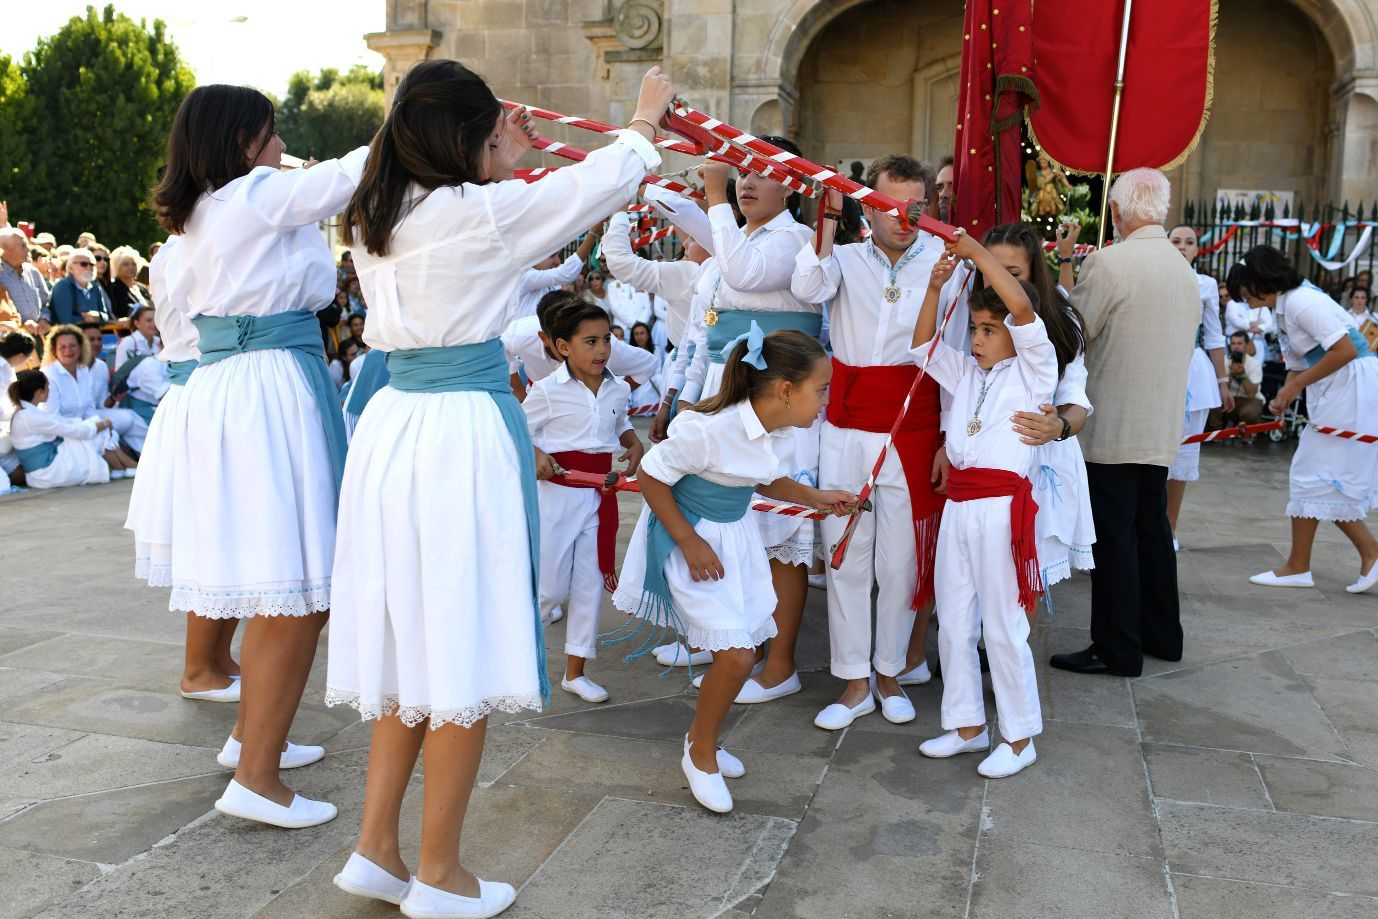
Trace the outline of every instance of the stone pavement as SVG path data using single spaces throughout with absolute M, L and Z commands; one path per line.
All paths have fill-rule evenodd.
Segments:
M 834 735 L 810 724 L 839 686 L 828 674 L 825 599 L 813 590 L 801 645 L 804 692 L 772 704 L 733 711 L 725 741 L 750 770 L 733 785 L 737 812 L 715 817 L 693 803 L 679 769 L 680 743 L 695 699 L 681 675 L 607 653 L 590 669 L 613 699 L 592 707 L 560 691 L 542 715 L 495 716 L 466 831 L 466 865 L 480 874 L 520 886 L 510 917 L 994 917 L 1378 917 L 1378 596 L 1348 596 L 1356 557 L 1331 526 L 1316 551 L 1317 590 L 1280 592 L 1249 586 L 1244 577 L 1278 561 L 1285 542 L 1286 447 L 1207 447 L 1202 480 L 1189 491 L 1179 558 L 1187 657 L 1176 665 L 1152 661 L 1142 679 L 1079 677 L 1046 669 L 1047 654 L 1087 644 L 1089 580 L 1081 575 L 1055 589 L 1055 612 L 1033 634 L 1046 722 L 1037 765 L 1016 778 L 986 782 L 975 774 L 976 757 L 934 762 L 917 755 L 917 742 L 937 732 L 938 682 L 912 690 L 919 720 L 896 727 L 875 714 Z M 0 917 L 362 917 L 396 915 L 395 909 L 343 895 L 329 882 L 352 848 L 360 817 L 369 732 L 348 710 L 323 706 L 324 642 L 292 737 L 330 750 L 324 762 L 291 774 L 295 788 L 340 805 L 336 822 L 290 833 L 224 817 L 211 808 L 228 777 L 212 759 L 234 720 L 232 706 L 185 701 L 176 694 L 183 622 L 165 609 L 166 594 L 133 581 L 130 537 L 121 529 L 129 483 L 0 498 L 0 516 L 10 547 L 0 585 Z M 420 775 L 404 814 L 403 840 L 419 839 Z M 561 648 L 564 625 L 555 625 L 549 644 Z

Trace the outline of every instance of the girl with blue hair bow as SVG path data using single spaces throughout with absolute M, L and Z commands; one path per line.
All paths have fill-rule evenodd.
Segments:
M 856 506 L 856 495 L 841 491 L 823 491 L 792 479 L 780 456 L 792 430 L 810 427 L 826 403 L 832 369 L 821 343 L 802 331 L 787 329 L 764 334 L 754 321 L 743 335 L 728 344 L 721 385 L 714 397 L 682 411 L 669 426 L 668 437 L 645 454 L 638 476 L 646 503 L 625 556 L 613 605 L 653 625 L 673 628 L 688 645 L 712 653 L 712 662 L 702 682 L 694 719 L 686 738 L 681 765 L 694 796 L 709 811 L 730 812 L 733 799 L 723 779 L 745 774 L 742 762 L 717 746 L 722 721 L 755 664 L 755 648 L 776 634 L 776 598 L 761 530 L 748 514 L 753 492 L 841 514 Z M 647 638 L 630 656 L 648 653 L 652 638 Z M 615 640 L 625 641 L 641 634 L 640 628 Z

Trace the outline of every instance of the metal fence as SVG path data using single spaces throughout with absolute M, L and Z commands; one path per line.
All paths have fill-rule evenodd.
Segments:
M 1308 210 L 1299 200 L 1295 212 L 1287 205 L 1279 213 L 1271 206 L 1231 207 L 1205 202 L 1186 202 L 1182 222 L 1195 228 L 1200 233 L 1202 252 L 1195 261 L 1198 272 L 1223 280 L 1231 267 L 1252 247 L 1263 244 L 1274 246 L 1292 257 L 1300 273 L 1319 286 L 1333 292 L 1338 290 L 1344 280 L 1366 270 L 1372 278 L 1375 259 L 1373 225 L 1378 223 L 1378 201 L 1351 208 L 1350 203 L 1314 205 Z M 1359 246 L 1364 247 L 1353 260 L 1338 268 L 1327 268 L 1322 262 L 1346 262 Z

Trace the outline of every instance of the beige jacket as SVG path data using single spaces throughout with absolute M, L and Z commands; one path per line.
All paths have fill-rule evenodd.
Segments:
M 1085 320 L 1087 392 L 1095 411 L 1078 437 L 1087 463 L 1128 463 L 1171 466 L 1182 440 L 1188 371 L 1202 311 L 1197 282 L 1193 268 L 1168 241 L 1164 226 L 1152 225 L 1138 229 L 1116 244 L 1087 257 L 1070 299 Z

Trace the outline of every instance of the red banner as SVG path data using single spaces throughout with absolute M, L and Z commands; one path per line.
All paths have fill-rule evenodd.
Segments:
M 1179 164 L 1195 145 L 1205 125 L 1211 99 L 1216 0 L 1139 0 L 1131 9 L 1124 82 L 1113 172 L 1139 167 L 1166 169 Z M 1066 169 L 1086 173 L 1105 173 L 1125 0 L 1037 0 L 1033 16 L 1033 43 L 1040 108 L 1030 116 L 1031 129 L 1041 149 Z
M 1033 17 L 1030 0 L 967 0 L 959 86 L 958 117 L 955 146 L 953 222 L 980 238 L 992 225 L 1020 220 L 1021 185 L 1021 126 L 1025 106 L 1038 101 L 1033 81 Z

